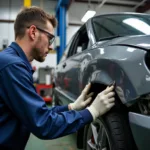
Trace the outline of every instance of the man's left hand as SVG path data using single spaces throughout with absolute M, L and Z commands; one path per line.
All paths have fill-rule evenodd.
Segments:
M 81 94 L 78 98 L 74 103 L 70 103 L 68 106 L 69 110 L 81 110 L 87 107 L 88 103 L 89 105 L 92 99 L 92 97 L 91 97 L 94 93 L 93 92 L 89 94 L 88 93 L 90 89 L 91 85 L 91 83 L 87 84 L 89 85 L 86 85 Z

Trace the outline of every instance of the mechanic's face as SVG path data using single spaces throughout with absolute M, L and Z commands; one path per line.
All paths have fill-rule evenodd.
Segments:
M 53 34 L 54 30 L 52 25 L 48 22 L 46 27 L 48 28 L 44 29 L 37 27 L 35 28 L 37 29 L 39 33 L 37 39 L 37 41 L 35 43 L 35 47 L 33 49 L 33 54 L 32 52 L 33 59 L 34 59 L 40 62 L 43 62 L 45 59 L 50 50 L 52 50 L 52 44 L 54 40 L 54 36 Z

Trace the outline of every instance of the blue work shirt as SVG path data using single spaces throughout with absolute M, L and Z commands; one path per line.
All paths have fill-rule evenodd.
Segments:
M 50 108 L 48 108 L 43 100 L 37 93 L 35 88 L 33 84 L 33 79 L 32 77 L 33 71 L 31 66 L 27 59 L 26 55 L 17 43 L 13 42 L 10 46 L 1 52 L 0 53 L 0 150 L 22 150 L 24 149 L 30 134 L 31 133 L 38 137 L 42 139 L 53 139 L 59 137 L 76 132 L 80 128 L 86 124 L 92 121 L 92 117 L 90 113 L 87 109 L 80 111 L 68 111 L 68 106 L 61 106 Z

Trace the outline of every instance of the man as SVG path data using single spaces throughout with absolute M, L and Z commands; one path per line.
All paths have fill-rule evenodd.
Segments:
M 94 120 L 98 117 L 102 115 L 106 112 L 111 109 L 114 104 L 114 97 L 113 86 L 109 87 L 98 95 L 92 104 L 88 107 L 86 106 L 90 103 L 92 94 L 88 94 L 91 85 L 89 84 L 85 87 L 78 99 L 73 103 L 72 103 L 67 106 L 61 106 L 50 108 L 48 108 L 42 98 L 37 94 L 35 89 L 33 85 L 33 81 L 32 76 L 33 72 L 30 63 L 34 59 L 40 62 L 44 61 L 47 54 L 52 48 L 51 44 L 54 40 L 54 28 L 56 25 L 56 19 L 46 13 L 41 9 L 37 7 L 31 7 L 29 8 L 24 8 L 17 16 L 14 27 L 15 33 L 15 41 L 7 48 L 0 53 L 0 121 L 0 149 L 5 150 L 23 150 L 27 142 L 30 133 L 32 133 L 36 136 L 42 139 L 52 139 L 76 132 L 80 128 Z

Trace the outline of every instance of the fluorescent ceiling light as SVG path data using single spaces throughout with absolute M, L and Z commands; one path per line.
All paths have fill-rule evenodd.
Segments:
M 81 20 L 82 22 L 86 22 L 89 18 L 93 17 L 96 13 L 96 11 L 90 10 L 88 10 L 85 14 Z

